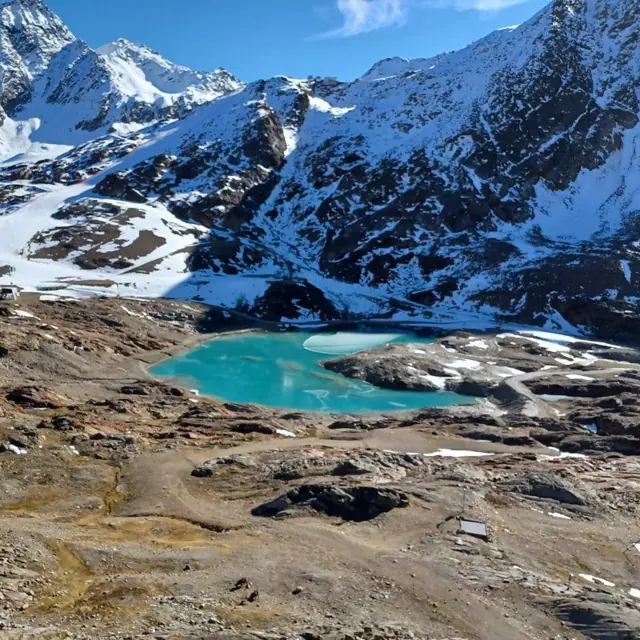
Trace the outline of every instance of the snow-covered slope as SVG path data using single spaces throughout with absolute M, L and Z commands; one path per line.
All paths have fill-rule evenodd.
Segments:
M 121 40 L 94 53 L 76 43 L 61 50 L 34 85 L 34 95 L 56 97 L 26 106 L 23 113 L 34 118 L 48 108 L 70 109 L 73 104 L 101 114 L 99 121 L 83 120 L 83 144 L 49 161 L 16 163 L 0 172 L 7 216 L 0 217 L 0 232 L 32 209 L 38 188 L 58 195 L 38 200 L 39 231 L 4 249 L 0 262 L 16 268 L 13 278 L 33 283 L 37 265 L 55 261 L 56 269 L 86 269 L 118 285 L 183 297 L 193 296 L 271 316 L 332 317 L 353 313 L 439 319 L 463 324 L 473 317 L 500 318 L 540 324 L 629 327 L 640 297 L 640 65 L 640 4 L 635 0 L 557 0 L 520 27 L 501 30 L 460 51 L 420 60 L 385 59 L 354 83 L 279 77 L 242 86 L 220 72 L 199 74 L 170 64 L 148 49 Z M 180 238 L 165 244 L 183 248 L 161 258 L 159 247 L 121 270 L 116 248 L 91 232 L 66 211 L 80 203 L 90 212 L 90 229 L 128 219 L 127 208 L 145 212 L 131 219 L 138 232 L 148 223 L 159 236 L 157 218 L 169 223 L 162 232 Z M 169 106 L 190 101 L 188 114 L 140 129 L 140 123 L 160 117 L 125 117 L 128 103 Z M 74 77 L 87 64 L 96 86 Z M 115 125 L 117 135 L 89 139 Z M 101 201 L 117 209 L 105 216 Z M 109 95 L 107 107 L 92 97 Z M 43 138 L 48 124 L 40 115 Z
M 207 73 L 194 71 L 166 60 L 161 55 L 145 46 L 121 39 L 97 49 L 96 53 L 101 56 L 111 71 L 111 75 L 123 94 L 151 103 L 161 100 L 167 107 L 183 99 L 188 104 L 200 104 L 211 101 L 225 94 L 240 88 L 241 84 L 228 72 L 222 69 Z

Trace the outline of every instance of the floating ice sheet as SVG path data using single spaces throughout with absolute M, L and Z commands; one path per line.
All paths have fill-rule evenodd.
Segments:
M 345 355 L 373 348 L 387 344 L 402 336 L 402 334 L 367 333 L 347 332 L 339 332 L 335 334 L 321 334 L 312 336 L 303 343 L 303 347 L 309 351 L 330 355 Z

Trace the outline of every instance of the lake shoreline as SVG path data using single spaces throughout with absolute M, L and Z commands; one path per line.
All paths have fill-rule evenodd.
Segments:
M 445 389 L 415 391 L 387 389 L 338 374 L 325 369 L 322 362 L 343 352 L 320 352 L 303 346 L 307 340 L 324 334 L 295 331 L 271 333 L 260 330 L 219 332 L 186 351 L 156 360 L 147 367 L 148 374 L 157 379 L 172 380 L 201 394 L 226 402 L 258 404 L 275 410 L 343 414 L 374 414 L 439 407 L 469 405 L 476 402 L 467 395 L 455 394 Z M 397 339 L 408 343 L 427 344 L 433 339 L 405 333 L 388 340 L 390 334 L 380 334 L 382 341 L 376 346 L 381 347 Z M 365 332 L 331 332 L 337 336 L 343 333 L 348 342 L 354 339 L 355 333 L 373 336 L 378 333 Z M 264 334 L 265 344 L 252 341 L 233 339 Z M 345 355 L 368 347 L 357 348 L 357 342 L 349 345 Z M 226 348 L 212 346 L 219 339 L 226 339 Z M 258 386 L 253 383 L 260 378 L 265 382 Z M 234 380 L 230 391 L 229 384 L 229 380 Z M 220 373 L 221 366 L 227 373 Z M 167 366 L 173 360 L 173 367 Z

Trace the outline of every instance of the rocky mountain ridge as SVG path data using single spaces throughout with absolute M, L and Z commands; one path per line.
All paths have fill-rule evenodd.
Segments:
M 374 316 L 466 323 L 515 321 L 574 331 L 619 332 L 634 340 L 640 263 L 640 192 L 636 155 L 640 139 L 640 6 L 632 0 L 556 0 L 523 25 L 498 31 L 464 49 L 425 60 L 384 59 L 355 82 L 278 77 L 243 86 L 224 71 L 204 75 L 171 65 L 148 49 L 121 40 L 94 53 L 77 41 L 62 48 L 33 86 L 34 99 L 19 112 L 34 119 L 42 103 L 78 107 L 84 116 L 67 120 L 84 142 L 51 159 L 14 158 L 1 172 L 5 216 L 0 216 L 0 228 L 13 226 L 27 207 L 35 226 L 31 235 L 23 231 L 17 247 L 0 247 L 0 261 L 17 281 L 78 292 L 77 282 L 103 280 L 102 290 L 197 299 L 281 319 L 284 307 L 290 320 Z M 105 78 L 91 88 L 74 69 L 86 65 L 98 67 Z M 125 270 L 108 260 L 86 261 L 83 255 L 129 253 Z M 104 208 L 118 215 L 135 209 L 138 213 L 116 234 Z M 87 216 L 103 226 L 90 237 L 73 232 Z M 56 275 L 36 275 L 44 255 L 55 262 Z M 140 237 L 158 217 L 154 242 L 141 248 Z M 180 98 L 152 100 L 155 91 Z M 46 121 L 37 131 L 46 136 Z
M 27 134 L 31 141 L 49 144 L 74 145 L 108 133 L 128 132 L 160 120 L 183 116 L 196 106 L 238 89 L 243 85 L 224 69 L 202 73 L 171 63 L 149 48 L 124 40 L 109 43 L 95 51 L 76 38 L 60 19 L 40 0 L 13 0 L 2 5 L 2 15 L 0 72 L 3 78 L 0 104 L 14 121 L 32 123 Z

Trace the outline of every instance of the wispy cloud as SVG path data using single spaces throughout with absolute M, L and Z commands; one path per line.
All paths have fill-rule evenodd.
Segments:
M 327 37 L 342 37 L 358 35 L 380 29 L 401 25 L 406 22 L 410 5 L 414 4 L 414 0 L 337 0 L 337 7 L 343 17 L 343 25 L 339 28 L 323 34 Z
M 343 18 L 342 27 L 324 33 L 319 37 L 349 37 L 385 28 L 400 26 L 407 21 L 410 10 L 415 7 L 438 8 L 445 8 L 463 11 L 470 10 L 485 12 L 495 11 L 527 2 L 530 0 L 337 0 L 337 7 Z

